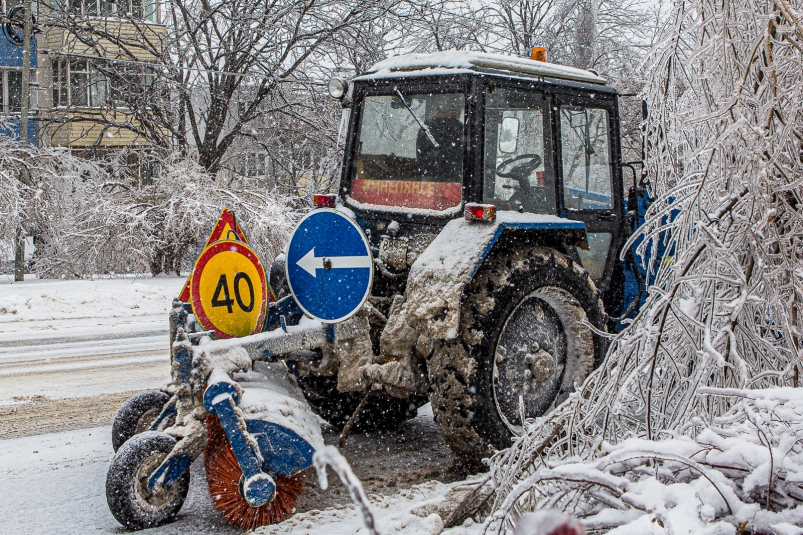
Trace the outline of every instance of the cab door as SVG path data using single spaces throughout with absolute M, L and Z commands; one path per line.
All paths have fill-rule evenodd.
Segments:
M 581 261 L 600 291 L 605 293 L 609 288 L 619 242 L 619 235 L 623 216 L 621 182 L 617 165 L 619 140 L 615 135 L 618 116 L 614 101 L 601 98 L 584 98 L 576 96 L 556 95 L 555 122 L 557 129 L 557 163 L 561 196 L 561 213 L 564 217 L 585 222 L 589 249 L 576 249 Z

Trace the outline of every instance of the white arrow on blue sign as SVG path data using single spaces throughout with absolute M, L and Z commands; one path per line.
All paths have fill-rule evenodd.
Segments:
M 318 209 L 311 212 L 298 223 L 287 247 L 286 268 L 287 281 L 294 298 L 303 311 L 311 317 L 327 323 L 336 323 L 349 318 L 360 309 L 370 293 L 373 276 L 373 260 L 368 241 L 360 228 L 355 222 L 339 212 L 329 209 Z

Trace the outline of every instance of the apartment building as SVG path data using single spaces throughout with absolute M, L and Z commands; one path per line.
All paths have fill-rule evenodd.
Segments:
M 154 66 L 165 47 L 166 29 L 162 21 L 157 0 L 52 0 L 51 5 L 39 7 L 50 22 L 40 39 L 39 52 L 40 57 L 39 86 L 50 89 L 40 96 L 39 107 L 46 110 L 41 136 L 43 144 L 65 148 L 78 155 L 93 157 L 108 151 L 126 149 L 134 153 L 148 150 L 149 142 L 143 132 L 143 115 L 148 113 L 146 100 L 153 90 Z

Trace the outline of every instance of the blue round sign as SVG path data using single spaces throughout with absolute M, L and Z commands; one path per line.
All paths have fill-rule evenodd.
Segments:
M 286 269 L 287 281 L 294 299 L 306 314 L 325 323 L 335 323 L 349 318 L 360 309 L 370 293 L 373 275 L 373 260 L 367 239 L 357 224 L 346 216 L 332 209 L 316 209 L 303 218 L 296 227 L 287 247 Z

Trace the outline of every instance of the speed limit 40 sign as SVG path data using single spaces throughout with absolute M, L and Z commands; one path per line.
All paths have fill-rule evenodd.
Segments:
M 213 243 L 203 251 L 196 262 L 190 282 L 190 289 L 192 308 L 198 322 L 206 329 L 215 331 L 217 338 L 241 337 L 260 332 L 267 307 L 269 289 L 264 269 L 256 253 L 247 245 L 240 241 L 226 240 Z

